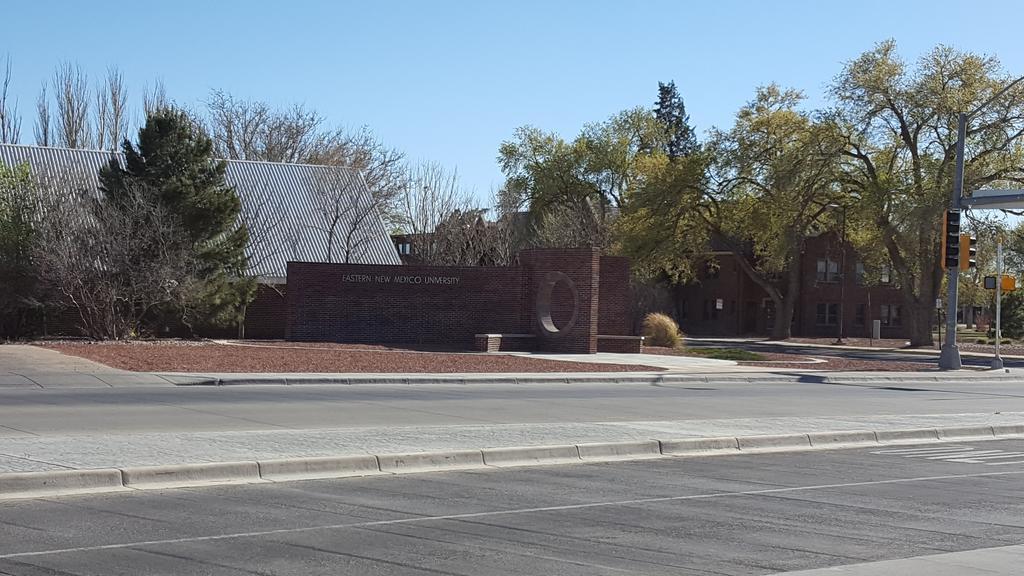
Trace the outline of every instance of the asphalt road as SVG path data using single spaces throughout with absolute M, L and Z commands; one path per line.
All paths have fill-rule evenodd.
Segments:
M 691 339 L 687 338 L 686 345 L 692 347 L 739 348 L 757 352 L 774 353 L 788 353 L 819 357 L 832 357 L 863 360 L 873 360 L 907 362 L 921 364 L 923 369 L 937 367 L 938 355 L 902 352 L 897 350 L 874 350 L 831 348 L 804 346 L 797 343 L 774 344 L 763 344 L 755 342 L 727 342 L 711 340 Z M 987 368 L 991 366 L 991 356 L 981 357 L 962 355 L 961 360 L 964 366 Z M 1024 360 L 1004 358 L 1004 366 L 1008 368 L 1024 367 Z
M 556 385 L 371 385 L 182 387 L 0 390 L 0 436 L 126 432 L 314 429 L 371 426 L 422 426 L 427 425 L 639 421 L 786 417 L 1024 412 L 1024 382 L 909 385 L 862 384 L 854 385 L 826 384 L 809 377 L 807 383 L 749 383 L 698 385 L 588 384 Z
M 26 576 L 202 574 L 231 575 L 443 574 L 448 575 L 534 574 L 585 575 L 618 574 L 763 574 L 1024 544 L 1024 440 L 958 444 L 887 447 L 857 450 L 749 455 L 410 475 L 70 497 L 0 503 L 0 574 Z M 956 574 L 971 574 L 964 566 Z

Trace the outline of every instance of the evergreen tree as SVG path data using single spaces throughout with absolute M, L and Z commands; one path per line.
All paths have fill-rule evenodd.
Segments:
M 683 100 L 679 94 L 674 81 L 667 83 L 658 83 L 659 96 L 655 106 L 655 116 L 664 129 L 666 138 L 665 151 L 670 159 L 689 156 L 697 150 L 697 142 L 695 133 L 689 122 L 689 117 L 686 112 Z
M 189 327 L 199 324 L 226 326 L 239 320 L 241 311 L 251 298 L 254 290 L 253 282 L 242 279 L 247 267 L 245 249 L 249 240 L 248 230 L 240 221 L 241 204 L 236 192 L 225 180 L 226 163 L 213 157 L 211 140 L 199 125 L 184 112 L 170 107 L 163 107 L 150 113 L 145 124 L 139 131 L 137 146 L 127 140 L 123 142 L 124 166 L 113 160 L 99 174 L 105 201 L 120 205 L 134 192 L 145 190 L 152 202 L 172 218 L 182 237 L 194 253 L 196 266 L 192 297 L 174 312 Z

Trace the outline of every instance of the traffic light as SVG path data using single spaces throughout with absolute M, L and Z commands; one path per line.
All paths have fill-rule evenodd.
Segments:
M 961 234 L 959 240 L 959 270 L 965 271 L 976 267 L 977 242 L 977 238 L 968 234 Z
M 960 230 L 960 210 L 947 210 L 945 213 L 945 219 L 943 224 L 942 247 L 942 252 L 944 260 L 944 268 L 951 269 L 957 269 L 960 265 L 960 243 L 961 239 Z

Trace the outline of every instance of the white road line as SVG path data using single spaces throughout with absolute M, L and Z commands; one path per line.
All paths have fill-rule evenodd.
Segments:
M 618 506 L 640 505 L 655 503 L 797 492 L 933 481 L 1018 475 L 1024 475 L 1024 470 L 920 477 L 793 487 L 734 492 L 726 492 L 587 503 L 544 507 L 498 510 L 482 512 L 408 518 L 269 530 L 156 540 L 129 542 L 125 543 L 0 554 L 0 560 L 7 559 L 108 550 L 124 549 L 143 546 L 152 546 L 293 534 L 317 531 L 420 523 L 428 522 L 563 511 Z
M 996 462 L 986 463 L 986 465 L 995 466 L 1002 465 L 1023 464 L 1024 464 L 1024 460 L 1019 460 L 1021 461 L 1003 462 Z

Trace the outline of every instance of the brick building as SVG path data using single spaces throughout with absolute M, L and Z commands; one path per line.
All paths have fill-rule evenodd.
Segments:
M 844 337 L 869 337 L 873 320 L 881 320 L 881 338 L 902 338 L 906 336 L 903 311 L 903 297 L 896 284 L 894 274 L 886 268 L 868 271 L 852 247 L 847 247 L 845 270 L 841 270 L 843 259 L 843 244 L 835 234 L 828 233 L 808 239 L 799 262 L 801 274 L 800 297 L 794 312 L 792 330 L 793 336 L 814 337 L 834 337 L 839 335 L 839 323 L 842 316 Z M 717 250 L 702 268 L 695 282 L 677 287 L 673 294 L 676 319 L 686 334 L 714 336 L 768 336 L 778 319 L 773 302 L 766 292 L 745 273 L 730 252 Z

